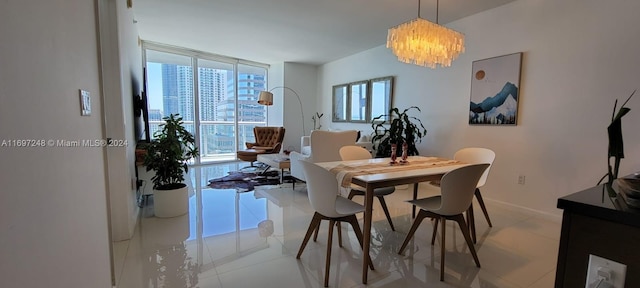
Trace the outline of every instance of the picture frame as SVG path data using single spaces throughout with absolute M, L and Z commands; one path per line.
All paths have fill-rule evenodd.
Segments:
M 476 61 L 472 61 L 472 67 L 471 90 L 469 112 L 469 125 L 517 125 L 521 70 L 523 52 L 510 54 Z

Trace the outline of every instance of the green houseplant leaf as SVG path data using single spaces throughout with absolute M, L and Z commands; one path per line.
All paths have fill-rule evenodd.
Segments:
M 399 108 L 394 108 L 390 109 L 388 114 L 378 116 L 372 120 L 373 136 L 371 140 L 376 151 L 376 157 L 389 157 L 391 153 L 391 145 L 396 144 L 400 146 L 405 141 L 408 145 L 408 155 L 419 155 L 416 145 L 425 136 L 427 132 L 420 119 L 409 115 L 408 112 L 413 109 L 421 111 L 417 106 L 412 106 L 400 112 Z M 402 149 L 396 151 L 397 156 L 402 156 Z M 388 123 L 383 122 L 382 119 L 389 119 Z
M 155 174 L 151 179 L 155 190 L 169 190 L 183 187 L 184 175 L 188 170 L 187 162 L 191 159 L 198 156 L 198 150 L 195 146 L 195 138 L 183 125 L 182 117 L 177 114 L 172 114 L 163 118 L 165 123 L 160 125 L 161 130 L 154 132 L 155 139 L 150 142 L 147 147 L 147 153 L 144 160 L 144 164 L 147 171 L 154 170 Z

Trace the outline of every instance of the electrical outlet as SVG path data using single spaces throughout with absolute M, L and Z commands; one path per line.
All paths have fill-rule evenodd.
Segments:
M 604 258 L 594 255 L 589 255 L 589 263 L 587 273 L 587 279 L 585 288 L 597 287 L 599 282 L 600 283 L 599 287 L 624 288 L 626 273 L 626 265 Z
M 525 184 L 525 176 L 523 175 L 519 175 L 518 180 L 518 184 L 523 185 Z

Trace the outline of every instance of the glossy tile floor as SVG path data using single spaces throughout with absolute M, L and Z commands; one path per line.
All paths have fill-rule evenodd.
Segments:
M 323 287 L 327 235 L 327 223 L 323 222 L 317 242 L 309 242 L 299 261 L 295 257 L 313 214 L 303 184 L 297 185 L 294 191 L 289 183 L 276 186 L 260 186 L 254 191 L 217 190 L 206 187 L 208 180 L 225 175 L 247 163 L 234 163 L 190 168 L 191 189 L 190 210 L 188 215 L 166 219 L 154 218 L 152 199 L 144 206 L 134 237 L 130 240 L 115 243 L 116 275 L 119 288 L 175 287 Z M 439 281 L 440 268 L 440 241 L 431 247 L 430 239 L 433 228 L 431 221 L 424 221 L 403 255 L 396 254 L 411 224 L 411 206 L 403 201 L 411 197 L 411 188 L 400 189 L 386 198 L 397 231 L 391 231 L 378 202 L 374 203 L 371 254 L 376 271 L 370 271 L 367 286 L 361 283 L 361 250 L 351 227 L 342 224 L 344 247 L 338 248 L 335 233 L 332 252 L 329 287 L 521 287 L 542 288 L 553 287 L 560 231 L 559 219 L 549 219 L 522 213 L 504 205 L 486 200 L 493 228 L 488 227 L 479 207 L 475 208 L 478 237 L 477 249 L 482 268 L 476 267 L 458 227 L 448 222 L 447 230 L 445 282 Z M 438 191 L 427 185 L 420 185 L 420 197 L 434 194 Z M 362 197 L 355 197 L 356 201 L 362 202 Z

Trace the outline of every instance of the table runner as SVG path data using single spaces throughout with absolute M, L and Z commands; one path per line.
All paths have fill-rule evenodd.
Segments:
M 336 175 L 338 181 L 342 187 L 350 187 L 351 181 L 354 176 L 404 171 L 425 168 L 440 167 L 462 163 L 460 161 L 434 157 L 422 157 L 417 159 L 410 159 L 409 163 L 403 164 L 390 164 L 389 162 L 371 163 L 360 165 L 350 165 L 340 164 L 330 169 L 329 171 Z

